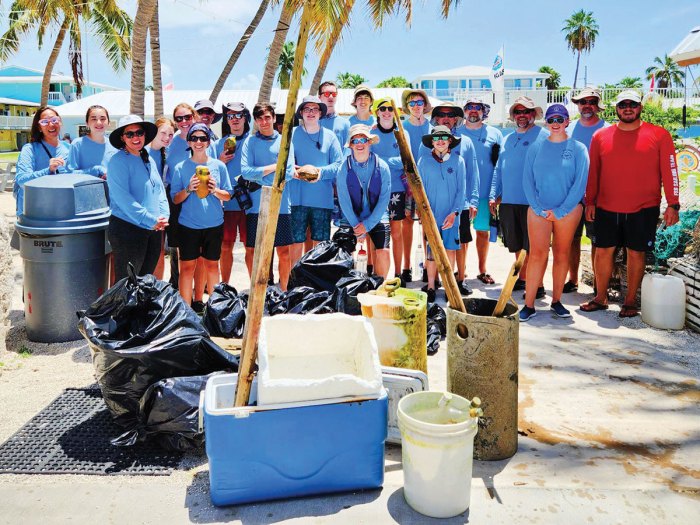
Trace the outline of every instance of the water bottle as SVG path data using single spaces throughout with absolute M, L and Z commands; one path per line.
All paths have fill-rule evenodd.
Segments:
M 425 260 L 424 251 L 421 242 L 419 242 L 416 249 L 415 256 L 415 264 L 418 269 L 419 273 L 422 273 L 424 266 L 424 258 Z
M 493 243 L 497 242 L 498 236 L 499 224 L 499 220 L 498 215 L 491 215 L 489 222 L 490 226 L 490 235 L 489 242 Z
M 365 274 L 367 273 L 367 260 L 368 262 L 367 252 L 365 251 L 364 244 L 360 244 L 360 247 L 357 253 L 355 263 L 355 270 L 356 270 Z

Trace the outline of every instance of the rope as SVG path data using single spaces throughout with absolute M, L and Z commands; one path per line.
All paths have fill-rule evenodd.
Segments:
M 657 230 L 654 252 L 657 267 L 661 264 L 665 264 L 669 258 L 684 256 L 686 247 L 691 242 L 691 235 L 697 221 L 700 216 L 700 210 L 692 210 L 688 211 L 681 211 L 679 215 L 679 222 L 672 226 Z

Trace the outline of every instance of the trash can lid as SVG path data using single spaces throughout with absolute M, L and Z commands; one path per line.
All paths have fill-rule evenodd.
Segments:
M 61 174 L 44 176 L 28 182 L 24 186 L 24 209 L 15 226 L 19 233 L 34 235 L 49 235 L 77 233 L 85 233 L 107 228 L 111 213 L 108 200 L 106 181 L 96 177 L 82 174 Z

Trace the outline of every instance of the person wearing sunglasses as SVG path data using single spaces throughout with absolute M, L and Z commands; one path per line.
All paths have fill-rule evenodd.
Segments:
M 71 143 L 68 164 L 68 171 L 78 171 L 105 179 L 107 175 L 107 165 L 112 155 L 117 151 L 104 137 L 110 122 L 109 113 L 105 107 L 98 105 L 93 105 L 88 108 L 85 119 L 89 134 L 77 138 Z
M 569 254 L 573 237 L 583 211 L 581 203 L 585 191 L 589 165 L 588 151 L 584 145 L 568 137 L 566 130 L 569 123 L 569 112 L 563 104 L 551 104 L 544 115 L 550 133 L 547 139 L 536 142 L 529 150 L 526 156 L 523 177 L 523 187 L 529 206 L 527 221 L 530 247 L 526 284 L 525 304 L 519 314 L 520 321 L 525 322 L 537 314 L 534 306 L 538 285 L 542 280 L 549 258 L 550 244 L 553 252 L 552 278 L 553 282 L 551 310 L 555 317 L 568 318 L 572 315 L 561 303 L 561 296 L 568 269 Z
M 362 85 L 356 87 L 353 93 L 353 100 L 351 104 L 356 110 L 356 114 L 348 118 L 350 126 L 357 124 L 363 124 L 371 127 L 375 125 L 376 121 L 375 117 L 372 113 L 372 109 L 374 101 L 374 97 L 372 92 L 368 86 Z
M 230 200 L 232 191 L 227 168 L 222 161 L 208 155 L 212 135 L 207 125 L 203 123 L 196 123 L 190 127 L 187 136 L 187 141 L 192 153 L 191 158 L 184 160 L 175 167 L 170 190 L 172 199 L 175 204 L 182 204 L 179 220 L 179 250 L 180 268 L 179 291 L 186 304 L 191 304 L 195 267 L 200 265 L 204 268 L 209 292 L 213 291 L 215 286 L 219 283 L 219 261 L 223 236 L 223 225 L 224 219 L 222 202 Z M 197 170 L 202 167 L 208 168 L 207 191 L 203 198 L 200 186 L 205 183 L 198 177 Z
M 18 157 L 13 193 L 16 200 L 16 213 L 19 217 L 23 212 L 23 201 L 24 185 L 31 180 L 47 175 L 53 175 L 61 173 L 67 173 L 67 163 L 69 156 L 69 146 L 60 140 L 61 118 L 55 109 L 48 107 L 40 107 L 34 115 L 30 132 L 30 142 L 23 146 Z
M 368 237 L 374 250 L 374 271 L 385 280 L 389 271 L 390 259 L 389 252 L 390 242 L 390 232 L 388 208 L 391 194 L 391 173 L 388 164 L 372 151 L 372 146 L 377 144 L 379 137 L 372 133 L 368 125 L 356 124 L 349 129 L 350 140 L 345 145 L 351 152 L 339 166 L 336 179 L 336 183 L 342 215 L 341 224 L 352 227 L 358 241 L 367 242 Z
M 389 216 L 391 235 L 392 253 L 395 277 L 401 278 L 403 286 L 407 284 L 403 277 L 410 273 L 411 264 L 410 260 L 411 250 L 404 250 L 404 240 L 403 235 L 407 209 L 406 203 L 407 187 L 402 160 L 400 155 L 399 148 L 394 132 L 396 128 L 394 107 L 391 98 L 381 98 L 374 103 L 374 111 L 377 118 L 376 126 L 372 129 L 371 133 L 379 138 L 372 151 L 388 164 L 391 174 L 391 196 L 389 204 Z M 410 144 L 410 137 L 404 129 L 405 141 Z M 412 241 L 412 233 L 413 221 L 410 221 Z
M 333 195 L 333 185 L 337 171 L 343 157 L 341 147 L 334 132 L 321 126 L 320 122 L 327 110 L 326 105 L 317 96 L 308 96 L 303 98 L 296 111 L 300 124 L 292 130 L 292 140 L 295 156 L 295 168 L 293 179 L 288 183 L 291 206 L 291 226 L 294 243 L 290 248 L 291 265 L 294 266 L 301 257 L 309 230 L 312 248 L 321 241 L 330 240 L 331 214 L 334 206 Z M 316 179 L 307 180 L 300 173 L 315 174 Z
M 275 109 L 269 102 L 255 105 L 252 114 L 258 131 L 250 136 L 245 142 L 241 150 L 241 175 L 246 180 L 264 186 L 272 186 L 276 175 L 275 171 L 281 144 L 281 136 L 275 128 Z M 282 195 L 278 221 L 274 244 L 276 248 L 280 288 L 286 292 L 291 268 L 289 248 L 293 241 L 291 226 L 291 208 L 288 185 L 294 172 L 294 147 L 293 142 L 290 147 L 285 173 L 285 183 Z M 256 244 L 256 237 L 261 195 L 259 190 L 250 193 L 252 204 L 246 215 L 246 251 L 252 255 Z
M 599 112 L 605 109 L 600 92 L 596 87 L 586 87 L 571 99 L 577 106 L 580 118 L 569 126 L 568 132 L 572 139 L 579 141 L 589 149 L 593 134 L 600 129 L 610 125 L 598 116 Z M 574 236 L 569 263 L 569 277 L 564 286 L 563 293 L 570 293 L 578 291 L 579 280 L 578 276 L 581 251 L 581 240 L 583 233 L 583 228 L 585 223 L 587 236 L 591 239 L 594 235 L 594 226 L 592 222 L 586 222 L 584 214 Z M 591 247 L 591 254 L 592 269 L 595 283 L 595 247 Z
M 209 128 L 212 139 L 212 147 L 214 143 L 218 138 L 211 128 L 212 125 L 218 122 L 222 119 L 222 113 L 217 113 L 211 101 L 207 99 L 196 101 L 194 108 L 200 118 L 200 122 L 205 124 Z
M 107 181 L 110 199 L 111 215 L 107 232 L 112 249 L 115 278 L 119 280 L 126 277 L 129 263 L 133 265 L 137 275 L 141 276 L 154 273 L 161 251 L 163 232 L 168 225 L 169 209 L 164 185 L 155 163 L 145 148 L 154 138 L 158 131 L 156 126 L 136 115 L 127 115 L 119 120 L 118 127 L 108 136 L 112 146 L 119 150 L 110 159 L 107 169 L 108 174 Z
M 535 120 L 543 118 L 543 110 L 530 97 L 522 96 L 516 99 L 509 109 L 509 119 L 515 123 L 515 131 L 506 136 L 495 167 L 489 198 L 489 207 L 492 214 L 498 213 L 502 230 L 505 247 L 518 259 L 521 250 L 525 250 L 526 254 L 525 260 L 513 289 L 515 291 L 524 291 L 526 286 L 527 266 L 529 259 L 527 255 L 530 249 L 527 216 L 529 206 L 523 187 L 523 175 L 526 154 L 535 143 L 546 138 L 550 134 L 547 130 L 535 124 Z M 545 297 L 545 291 L 542 283 L 537 283 L 536 300 Z
M 431 147 L 431 155 L 424 155 L 418 161 L 417 167 L 423 182 L 425 192 L 438 228 L 441 232 L 442 241 L 452 268 L 455 264 L 456 252 L 460 246 L 459 221 L 465 198 L 466 170 L 463 157 L 450 153 L 458 148 L 461 139 L 454 136 L 446 126 L 436 126 L 431 133 L 422 137 L 422 142 L 426 148 Z M 435 302 L 437 268 L 432 250 L 427 246 L 426 264 L 428 275 L 428 282 L 423 289 L 427 294 L 429 302 Z
M 222 110 L 223 118 L 221 126 L 223 137 L 215 143 L 216 157 L 226 165 L 231 183 L 235 190 L 240 181 L 241 167 L 241 150 L 249 134 L 252 117 L 248 108 L 241 102 L 234 102 L 223 105 Z M 233 250 L 237 236 L 243 245 L 245 245 L 247 234 L 245 210 L 242 210 L 236 198 L 223 202 L 224 212 L 224 224 L 220 263 L 220 267 L 222 282 L 228 283 L 231 275 L 233 264 Z M 245 262 L 249 275 L 252 274 L 253 253 L 246 252 Z M 230 151 L 230 139 L 235 139 L 235 148 Z
M 326 114 L 320 120 L 321 126 L 334 132 L 338 140 L 339 145 L 343 145 L 347 142 L 350 125 L 349 119 L 336 114 L 336 105 L 338 93 L 338 89 L 336 83 L 327 79 L 319 85 L 318 94 L 320 101 L 325 104 L 327 108 Z
M 596 250 L 596 296 L 590 301 L 581 305 L 581 310 L 588 312 L 608 309 L 607 291 L 614 264 L 613 259 L 616 246 L 625 247 L 627 256 L 627 291 L 619 316 L 624 318 L 639 315 L 639 307 L 636 298 L 644 273 L 646 252 L 654 249 L 656 228 L 660 212 L 662 186 L 667 206 L 662 219 L 666 227 L 676 224 L 680 217 L 678 166 L 672 137 L 665 129 L 640 120 L 643 109 L 641 95 L 635 90 L 624 90 L 615 100 L 618 124 L 600 130 L 593 135 L 590 148 L 591 164 L 585 198 L 586 220 L 594 222 L 595 235 L 592 240 Z
M 487 285 L 494 284 L 494 280 L 486 270 L 489 247 L 490 218 L 489 195 L 493 178 L 494 168 L 503 143 L 502 133 L 496 128 L 485 124 L 484 120 L 488 117 L 489 108 L 480 98 L 469 98 L 463 108 L 465 116 L 464 124 L 457 129 L 458 134 L 469 137 L 474 147 L 479 168 L 479 203 L 477 207 L 478 213 L 473 219 L 473 225 L 476 232 L 476 244 L 479 272 L 477 279 Z M 461 265 L 466 265 L 467 243 L 463 243 L 457 254 L 457 259 Z

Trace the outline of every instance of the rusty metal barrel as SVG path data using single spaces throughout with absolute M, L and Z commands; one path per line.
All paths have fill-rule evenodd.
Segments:
M 509 458 L 516 453 L 518 433 L 518 361 L 519 331 L 518 308 L 513 304 L 507 304 L 503 316 L 498 318 L 491 315 L 498 301 L 490 299 L 465 299 L 466 314 L 447 308 L 447 390 L 469 399 L 476 397 L 481 398 L 484 415 L 481 419 L 474 443 L 474 458 L 480 460 L 497 460 Z

